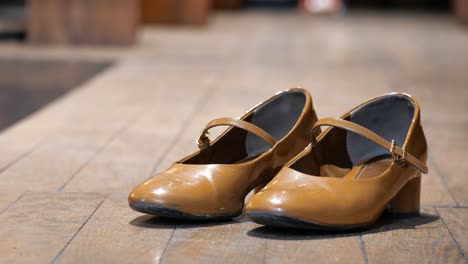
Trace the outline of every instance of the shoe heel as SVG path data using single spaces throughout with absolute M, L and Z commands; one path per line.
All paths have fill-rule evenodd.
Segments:
M 390 202 L 387 206 L 387 212 L 393 215 L 406 216 L 415 216 L 419 215 L 420 207 L 421 182 L 420 174 L 419 176 L 409 181 L 397 194 Z

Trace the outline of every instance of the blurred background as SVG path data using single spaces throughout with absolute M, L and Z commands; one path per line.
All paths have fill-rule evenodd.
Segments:
M 377 263 L 467 263 L 468 241 L 468 40 L 468 0 L 121 0 L 0 0 L 0 238 L 0 263 L 156 263 L 278 263 L 309 262 Z M 133 187 L 197 149 L 195 141 L 203 127 L 214 118 L 239 116 L 252 106 L 281 90 L 301 86 L 310 90 L 318 117 L 338 117 L 357 105 L 376 96 L 397 91 L 413 94 L 421 106 L 421 117 L 429 148 L 429 173 L 423 176 L 421 200 L 422 216 L 398 220 L 386 219 L 371 230 L 344 234 L 285 232 L 271 233 L 244 219 L 220 223 L 204 223 L 176 222 L 142 216 L 128 208 L 127 195 Z M 213 140 L 221 130 L 210 131 Z
M 468 20 L 468 0 L 380 0 L 376 1 L 366 0 L 206 0 L 98 0 L 91 1 L 77 0 L 3 0 L 0 3 L 0 130 L 4 129 L 56 98 L 101 72 L 125 55 L 143 50 L 157 58 L 166 58 L 170 55 L 179 56 L 181 60 L 189 60 L 191 55 L 166 47 L 176 43 L 178 38 L 170 40 L 161 40 L 160 36 L 172 36 L 167 32 L 172 30 L 180 36 L 188 36 L 182 39 L 190 50 L 191 40 L 197 41 L 196 34 L 205 34 L 214 28 L 229 31 L 231 27 L 236 25 L 236 20 L 248 31 L 248 23 L 268 24 L 268 20 L 252 20 L 252 17 L 268 14 L 280 17 L 284 15 L 302 17 L 317 17 L 313 19 L 299 19 L 297 28 L 313 27 L 315 23 L 335 23 L 339 20 L 347 24 L 347 18 L 365 17 L 369 15 L 381 16 L 381 20 L 396 24 L 414 16 L 422 25 L 440 21 L 445 25 L 451 23 L 453 28 L 460 27 L 466 32 Z M 291 34 L 283 33 L 271 40 L 271 45 L 281 45 L 281 39 L 291 37 Z M 213 54 L 204 54 L 205 58 L 210 58 L 223 45 L 233 45 L 220 39 L 215 43 L 218 48 L 213 50 Z M 223 22 L 226 18 L 233 23 L 223 27 Z M 243 47 L 238 45 L 234 51 L 242 53 Z M 362 22 L 369 24 L 373 24 L 373 19 Z M 278 54 L 280 61 L 282 55 Z
M 91 1 L 69 0 L 2 0 L 0 4 L 0 35 L 2 39 L 13 39 L 32 43 L 53 44 L 93 44 L 124 45 L 133 43 L 135 39 L 135 33 L 142 24 L 172 24 L 203 25 L 209 22 L 210 17 L 216 12 L 222 10 L 228 10 L 241 12 L 250 8 L 262 8 L 293 9 L 312 14 L 338 14 L 357 9 L 371 9 L 383 11 L 408 10 L 423 12 L 440 12 L 451 13 L 461 22 L 468 22 L 468 14 L 466 0 L 297 0 L 131 0 L 101 0 Z

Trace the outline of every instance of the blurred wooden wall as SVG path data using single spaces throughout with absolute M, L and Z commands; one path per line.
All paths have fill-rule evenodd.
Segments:
M 456 15 L 458 20 L 463 23 L 468 23 L 468 0 L 454 0 L 454 11 Z
M 134 43 L 138 29 L 141 23 L 148 23 L 152 24 L 161 23 L 193 25 L 201 25 L 206 24 L 213 8 L 220 9 L 238 9 L 244 6 L 247 1 L 241 0 L 86 0 L 27 0 L 28 11 L 26 35 L 29 42 L 36 44 L 100 45 L 129 45 Z M 460 21 L 468 23 L 468 0 L 453 0 L 454 11 Z M 371 0 L 350 0 L 349 3 L 354 4 Z M 405 1 L 391 0 L 390 2 L 401 3 Z M 418 2 L 423 0 L 413 0 L 412 2 Z M 433 2 L 440 0 L 429 0 Z
M 208 19 L 212 9 L 238 9 L 242 7 L 244 3 L 244 0 L 141 0 L 141 17 L 143 23 L 159 23 L 182 24 L 186 24 L 201 25 L 206 23 Z
M 198 24 L 198 25 L 206 23 L 212 6 L 211 0 L 141 0 L 141 17 L 143 23 L 160 23 L 183 24 Z
M 158 23 L 202 25 L 206 23 L 213 8 L 226 9 L 236 9 L 242 7 L 244 0 L 91 0 L 87 1 L 79 0 L 27 0 L 28 13 L 26 34 L 29 42 L 35 44 L 97 45 L 129 45 L 135 42 L 138 27 L 142 23 Z
M 29 42 L 36 44 L 82 44 L 115 45 L 128 45 L 133 43 L 136 38 L 136 33 L 140 23 L 140 6 L 139 1 L 131 0 L 94 0 L 90 1 L 76 0 L 28 0 L 27 38 Z

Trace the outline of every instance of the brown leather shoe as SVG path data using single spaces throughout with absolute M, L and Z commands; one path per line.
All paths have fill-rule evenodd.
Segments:
M 254 188 L 265 185 L 283 165 L 305 148 L 310 143 L 310 135 L 313 125 L 317 120 L 310 95 L 307 90 L 300 88 L 294 88 L 277 94 L 250 110 L 239 119 L 225 118 L 216 119 L 207 124 L 197 142 L 200 150 L 176 162 L 168 169 L 137 186 L 131 193 L 129 197 L 129 203 L 131 208 L 137 211 L 150 214 L 176 218 L 197 219 L 223 219 L 235 217 L 241 214 L 243 209 L 245 196 Z M 216 126 L 226 126 L 230 127 L 211 143 L 207 136 L 209 129 Z
M 328 118 L 320 120 L 313 126 L 315 131 L 322 126 L 330 127 L 318 136 L 313 131 L 312 144 L 285 166 L 272 180 L 268 185 L 249 200 L 246 207 L 246 213 L 254 222 L 271 226 L 318 229 L 350 229 L 368 226 L 377 220 L 385 208 L 394 213 L 418 214 L 419 210 L 421 173 L 426 173 L 427 147 L 425 138 L 420 122 L 420 109 L 418 103 L 411 96 L 400 93 L 392 93 L 368 101 L 356 107 L 339 119 Z

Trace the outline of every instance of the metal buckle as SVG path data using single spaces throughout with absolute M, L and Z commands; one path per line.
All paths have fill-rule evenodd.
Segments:
M 393 141 L 392 139 L 391 144 L 389 151 L 394 159 L 396 161 L 398 165 L 403 166 L 406 164 L 406 152 L 405 148 L 401 148 L 402 152 L 402 155 L 400 155 L 395 151 L 397 146 L 394 139 Z
M 207 132 L 206 132 L 200 136 L 196 141 L 197 144 L 200 150 L 201 149 L 208 147 L 210 144 L 210 139 L 208 137 L 209 133 Z
M 316 129 L 315 128 L 312 132 L 311 141 L 311 145 L 314 149 L 317 145 L 317 138 L 320 134 L 320 131 Z

